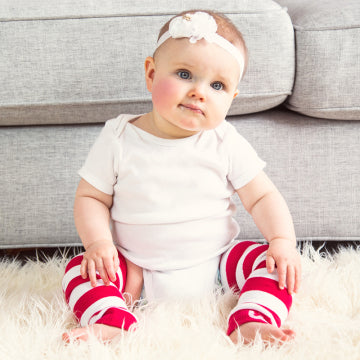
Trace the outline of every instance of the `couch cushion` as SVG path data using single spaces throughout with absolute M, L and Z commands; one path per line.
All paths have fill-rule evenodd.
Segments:
M 139 0 L 116 1 L 60 0 L 45 1 L 41 0 L 2 0 L 0 11 L 0 106 L 0 125 L 55 124 L 101 122 L 122 113 L 139 113 L 151 110 L 150 96 L 145 87 L 143 64 L 145 58 L 153 52 L 159 28 L 175 13 L 195 7 L 192 0 L 171 3 L 166 0 L 155 2 L 148 6 Z M 240 86 L 240 92 L 231 109 L 231 114 L 251 113 L 273 107 L 282 102 L 290 92 L 293 84 L 294 66 L 293 30 L 289 16 L 279 5 L 270 0 L 235 0 L 222 2 L 220 6 L 218 0 L 198 0 L 195 5 L 200 8 L 212 8 L 226 13 L 244 34 L 250 53 L 248 72 Z
M 267 163 L 265 170 L 285 197 L 293 216 L 297 234 L 299 240 L 360 240 L 360 191 L 360 169 L 357 162 L 360 157 L 360 121 L 334 121 L 311 118 L 286 110 L 274 109 L 266 112 L 228 118 L 245 138 L 254 146 L 258 153 Z M 75 192 L 79 178 L 76 172 L 82 165 L 90 148 L 103 125 L 56 126 L 3 127 L 0 132 L 0 225 L 0 248 L 61 246 L 81 244 L 75 229 L 72 210 Z M 249 214 L 239 205 L 237 216 L 241 229 L 240 239 L 261 239 L 260 234 Z
M 314 1 L 310 0 L 278 0 L 280 4 L 287 7 L 295 28 L 296 42 L 296 77 L 292 96 L 288 98 L 287 106 L 291 109 L 312 116 L 332 119 L 355 120 L 360 120 L 360 9 L 359 0 L 349 0 L 345 1 L 331 0 Z

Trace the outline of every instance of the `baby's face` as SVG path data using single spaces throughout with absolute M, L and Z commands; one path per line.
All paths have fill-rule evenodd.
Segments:
M 218 45 L 209 43 L 203 39 L 192 45 L 187 38 L 181 39 L 174 39 L 170 38 L 158 50 L 153 61 L 146 70 L 148 89 L 152 92 L 153 108 L 153 114 L 166 125 L 171 126 L 174 132 L 173 137 L 184 137 L 192 135 L 202 130 L 212 129 L 218 126 L 224 119 L 234 98 L 238 92 L 237 87 L 240 71 L 238 63 L 234 57 Z

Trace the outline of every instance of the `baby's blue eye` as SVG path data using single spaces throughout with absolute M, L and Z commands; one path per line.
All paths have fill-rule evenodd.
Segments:
M 218 91 L 223 90 L 224 86 L 223 83 L 219 82 L 215 82 L 211 84 L 211 85 L 213 89 Z
M 185 70 L 181 70 L 177 72 L 177 75 L 182 79 L 183 79 L 187 80 L 191 78 L 191 76 L 189 72 Z

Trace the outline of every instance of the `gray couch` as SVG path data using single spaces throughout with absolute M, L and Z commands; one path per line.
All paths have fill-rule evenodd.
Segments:
M 236 0 L 220 2 L 215 0 L 187 0 L 171 3 L 166 0 L 156 2 L 117 0 L 108 1 L 68 0 L 0 0 L 0 248 L 76 246 L 80 243 L 72 219 L 73 198 L 79 179 L 77 173 L 105 120 L 115 117 L 121 113 L 141 113 L 151 110 L 150 95 L 146 90 L 143 71 L 143 60 L 153 52 L 158 30 L 169 17 L 181 10 L 195 8 L 210 8 L 226 13 L 243 33 L 249 49 L 250 59 L 248 70 L 228 118 L 249 141 L 267 163 L 267 172 L 284 195 L 292 213 L 299 240 L 360 240 L 360 6 L 358 0 L 339 1 L 335 0 L 283 0 L 275 2 L 270 0 Z M 239 206 L 238 217 L 241 226 L 240 239 L 260 239 L 261 235 L 243 209 Z

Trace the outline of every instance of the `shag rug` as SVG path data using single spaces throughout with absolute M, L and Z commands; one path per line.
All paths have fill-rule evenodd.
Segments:
M 306 246 L 302 252 L 303 278 L 301 291 L 294 299 L 292 310 L 285 326 L 294 329 L 298 335 L 294 340 L 281 346 L 266 346 L 258 339 L 251 345 L 233 345 L 225 334 L 227 316 L 236 302 L 236 297 L 230 293 L 219 294 L 193 302 L 162 303 L 142 305 L 135 310 L 140 322 L 137 330 L 132 333 L 125 333 L 109 343 L 104 344 L 92 338 L 87 342 L 64 344 L 61 338 L 61 333 L 77 325 L 63 298 L 61 287 L 61 281 L 66 261 L 65 257 L 54 256 L 44 261 L 29 260 L 23 265 L 15 260 L 0 260 L 0 360 L 32 359 L 70 360 L 93 359 L 99 360 L 122 359 L 130 360 L 189 359 L 201 360 L 266 359 L 327 359 L 360 359 L 360 248 L 356 249 L 343 248 L 333 255 L 325 255 L 313 250 L 311 246 Z

